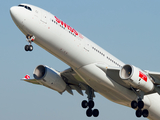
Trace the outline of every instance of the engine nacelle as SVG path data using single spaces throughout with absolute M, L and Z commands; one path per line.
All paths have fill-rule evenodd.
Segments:
M 154 89 L 154 85 L 151 80 L 146 74 L 145 72 L 144 72 L 140 69 L 134 66 L 130 65 L 124 65 L 120 71 L 119 74 L 121 79 L 128 84 L 129 84 L 133 87 L 141 90 L 147 93 L 153 91 Z
M 40 65 L 36 67 L 33 73 L 34 78 L 38 81 L 45 86 L 46 86 L 57 91 L 61 93 L 65 91 L 66 87 L 66 83 L 64 81 L 60 76 L 60 73 L 53 69 L 48 67 L 49 66 Z

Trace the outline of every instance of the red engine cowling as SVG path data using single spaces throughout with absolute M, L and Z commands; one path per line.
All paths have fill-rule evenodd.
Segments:
M 146 74 L 145 72 L 144 72 L 140 69 L 134 66 L 130 65 L 124 65 L 120 71 L 119 74 L 121 79 L 128 84 L 130 84 L 132 87 L 137 88 L 147 93 L 153 91 L 154 89 L 154 85 L 151 80 Z
M 60 76 L 60 73 L 53 69 L 48 67 L 49 66 L 40 65 L 36 67 L 33 73 L 34 78 L 38 81 L 45 86 L 46 86 L 57 91 L 61 93 L 65 91 L 66 87 L 66 83 L 64 81 Z

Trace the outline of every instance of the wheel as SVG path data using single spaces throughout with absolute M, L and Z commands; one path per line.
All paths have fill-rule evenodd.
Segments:
M 29 51 L 32 51 L 33 50 L 33 46 L 31 45 L 29 45 Z
M 131 106 L 133 109 L 137 108 L 138 104 L 135 100 L 131 102 Z
M 142 101 L 138 101 L 138 108 L 141 109 L 144 107 L 144 102 Z
M 94 106 L 94 100 L 93 102 L 92 100 L 88 102 L 88 104 L 89 108 L 93 108 Z
M 82 108 L 87 108 L 88 104 L 89 103 L 85 100 L 83 100 L 81 104 Z
M 149 113 L 150 112 L 146 109 L 145 108 L 142 112 L 143 117 L 148 117 Z
M 142 113 L 142 111 L 143 110 L 140 109 L 136 110 L 136 115 L 137 117 L 141 117 Z
M 25 45 L 25 51 L 29 51 L 29 45 Z
M 98 109 L 94 109 L 93 111 L 93 115 L 94 117 L 98 117 L 99 113 L 99 110 Z
M 89 108 L 86 112 L 86 115 L 89 117 L 91 117 L 93 113 L 92 111 L 93 110 Z

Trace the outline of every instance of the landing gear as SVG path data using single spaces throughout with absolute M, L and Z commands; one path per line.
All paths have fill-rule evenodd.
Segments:
M 97 109 L 92 110 L 94 106 L 95 105 L 93 100 L 94 94 L 94 90 L 90 87 L 88 85 L 88 88 L 86 92 L 88 96 L 88 102 L 85 100 L 83 100 L 81 104 L 82 108 L 87 108 L 88 106 L 87 112 L 86 110 L 86 114 L 89 118 L 90 117 L 93 115 L 94 117 L 98 117 L 99 114 L 99 110 Z
M 32 35 L 28 35 L 30 34 L 26 35 L 27 40 L 29 43 L 29 45 L 27 45 L 24 47 L 25 51 L 32 51 L 33 50 L 33 46 L 30 44 L 34 41 L 35 37 Z
M 88 102 L 86 100 L 82 101 L 82 105 L 81 103 L 82 107 L 83 108 L 87 108 L 88 106 Z
M 131 106 L 133 109 L 136 109 L 137 108 L 136 113 L 135 113 L 138 118 L 141 117 L 143 115 L 143 117 L 148 117 L 149 114 L 149 111 L 147 109 L 143 109 L 144 108 L 144 102 L 142 100 L 141 96 L 136 93 L 136 91 L 134 91 L 134 89 L 132 89 L 133 91 L 137 94 L 137 96 L 139 96 L 139 98 L 138 98 L 138 102 L 134 100 L 131 102 Z M 143 110 L 142 109 L 143 109 Z
M 86 114 L 89 118 L 90 117 L 93 115 L 94 117 L 98 117 L 99 113 L 99 110 L 97 109 L 92 110 L 92 109 L 94 106 L 94 102 L 92 101 L 87 102 L 85 99 L 83 102 L 82 100 L 82 106 L 83 108 L 87 108 L 88 106 L 87 112 L 86 110 Z
M 33 46 L 31 45 L 26 45 L 25 47 L 25 51 L 32 51 L 33 50 Z
M 143 115 L 143 117 L 148 117 L 149 114 L 149 111 L 147 109 L 143 109 L 144 106 L 144 102 L 141 99 L 139 99 L 138 103 L 136 103 L 136 101 L 133 101 L 131 102 L 131 106 L 133 109 L 136 109 L 138 107 L 138 109 L 136 110 L 136 115 L 137 117 L 141 117 Z M 136 104 L 137 104 L 137 107 L 136 107 Z M 135 104 L 133 105 L 133 104 Z M 135 105 L 135 106 L 134 106 Z M 143 109 L 143 110 L 142 110 Z
M 148 117 L 149 113 L 150 112 L 146 109 L 145 108 L 142 112 L 143 117 Z
M 136 115 L 137 117 L 141 117 L 142 113 L 142 110 L 141 109 L 137 109 L 136 111 Z

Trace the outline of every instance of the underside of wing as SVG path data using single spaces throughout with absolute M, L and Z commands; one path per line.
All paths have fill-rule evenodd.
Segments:
M 89 94 L 89 90 L 91 89 L 79 76 L 72 68 L 67 69 L 61 72 L 59 72 L 55 70 L 54 69 L 47 66 L 41 65 L 40 65 L 36 67 L 33 74 L 34 78 L 35 79 L 30 79 L 30 76 L 28 75 L 25 76 L 22 80 L 33 84 L 42 85 L 49 88 L 54 90 L 60 93 L 61 94 L 65 91 L 73 95 L 73 91 L 71 90 L 76 90 L 79 94 L 83 95 L 83 92 L 81 91 L 85 90 L 85 93 L 88 94 Z M 94 94 L 93 96 L 95 96 Z
M 21 80 L 34 84 L 41 85 L 36 79 L 21 79 Z
M 103 70 L 106 73 L 107 77 L 113 80 L 119 84 L 129 89 L 137 91 L 141 91 L 140 90 L 144 92 L 144 94 L 149 94 L 157 92 L 160 94 L 160 74 L 159 72 L 155 72 L 145 71 L 138 68 L 132 65 L 127 65 L 129 64 L 124 65 L 122 68 L 118 67 L 107 66 L 107 67 L 101 64 L 102 65 L 98 64 L 96 65 Z
M 111 79 L 121 85 L 127 88 L 130 88 L 130 85 L 127 84 L 120 78 L 119 73 L 121 68 L 120 67 L 106 66 L 101 64 L 97 64 L 97 68 L 98 67 L 104 71 L 109 79 Z
M 88 94 L 88 85 L 85 83 L 84 82 L 77 74 L 78 73 L 74 73 L 76 72 L 71 68 L 67 69 L 60 73 L 60 74 L 62 78 L 66 83 L 67 85 L 67 89 L 66 87 L 67 92 L 70 92 L 68 93 L 73 94 L 72 90 L 76 90 L 79 94 L 83 95 L 83 94 L 82 90 L 86 90 L 86 94 Z
M 153 84 L 160 85 L 160 72 L 153 72 L 147 71 L 149 75 L 153 78 L 155 83 Z

